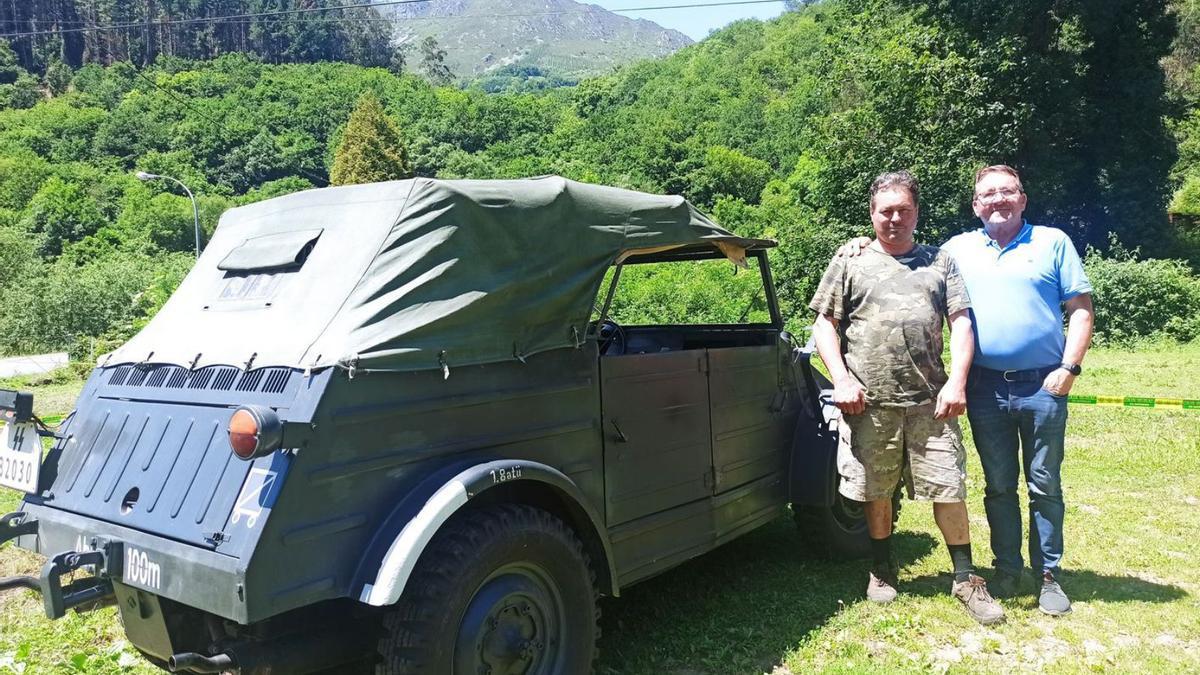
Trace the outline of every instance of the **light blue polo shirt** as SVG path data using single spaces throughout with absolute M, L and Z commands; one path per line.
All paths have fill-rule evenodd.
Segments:
M 1079 294 L 1093 292 L 1079 257 L 1069 237 L 1057 228 L 1030 225 L 1026 221 L 1015 239 L 1002 249 L 982 228 L 955 236 L 942 246 L 955 260 L 966 285 L 971 301 L 976 340 L 975 365 L 997 370 L 1022 370 L 1061 364 L 1065 343 L 1061 303 Z

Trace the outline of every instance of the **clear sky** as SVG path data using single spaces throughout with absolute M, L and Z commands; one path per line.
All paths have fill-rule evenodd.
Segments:
M 769 19 L 780 15 L 783 11 L 783 1 L 760 4 L 734 5 L 709 8 L 693 8 L 662 10 L 643 10 L 618 13 L 624 16 L 648 19 L 664 27 L 681 31 L 696 40 L 700 40 L 707 36 L 710 31 L 722 27 L 735 20 L 747 18 Z M 693 4 L 702 4 L 721 0 L 579 0 L 592 4 L 598 5 L 611 11 L 625 8 Z

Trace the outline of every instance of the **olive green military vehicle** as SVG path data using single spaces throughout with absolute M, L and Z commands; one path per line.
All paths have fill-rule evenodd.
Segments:
M 36 426 L 29 395 L 6 392 L 0 484 L 26 491 L 20 511 L 0 519 L 0 538 L 46 556 L 41 576 L 0 579 L 0 587 L 42 592 L 48 617 L 115 602 L 130 642 L 156 664 L 176 672 L 304 673 L 357 667 L 382 673 L 587 673 L 595 656 L 597 601 L 745 534 L 792 509 L 824 549 L 860 553 L 867 540 L 860 512 L 837 497 L 831 408 L 819 399 L 825 383 L 784 329 L 765 253 L 774 242 L 741 238 L 719 227 L 682 199 L 546 178 L 507 181 L 411 180 L 305 191 L 226 212 L 199 262 L 154 320 L 128 343 L 99 361 L 70 416 L 54 432 Z M 648 307 L 671 306 L 673 278 L 715 279 L 715 290 L 658 321 L 629 322 Z M 622 296 L 629 278 L 642 279 L 630 292 L 660 294 L 665 303 Z M 42 461 L 37 432 L 56 438 Z

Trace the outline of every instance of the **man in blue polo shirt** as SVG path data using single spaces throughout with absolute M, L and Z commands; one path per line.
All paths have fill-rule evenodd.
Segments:
M 984 227 L 952 237 L 943 247 L 956 260 L 972 300 L 977 334 L 974 367 L 967 391 L 968 417 L 985 476 L 985 503 L 996 570 L 991 586 L 998 598 L 1018 593 L 1023 565 L 1021 551 L 1021 516 L 1017 490 L 1022 468 L 1029 496 L 1030 524 L 1028 547 L 1031 568 L 1041 579 L 1039 609 L 1052 616 L 1069 613 L 1071 605 L 1058 580 L 1063 549 L 1064 508 L 1060 472 L 1064 454 L 1067 399 L 1091 340 L 1093 322 L 1092 289 L 1073 245 L 1065 233 L 1055 228 L 1029 225 L 1022 217 L 1028 201 L 1018 174 L 1012 167 L 997 165 L 981 169 L 976 175 L 972 207 Z M 1065 338 L 1062 329 L 1064 308 L 1070 320 Z
M 1017 490 L 1023 469 L 1030 505 L 1029 557 L 1031 567 L 1041 580 L 1039 608 L 1054 617 L 1070 612 L 1071 604 L 1059 582 L 1063 545 L 1064 508 L 1061 483 L 1068 396 L 1091 340 L 1093 324 L 1092 289 L 1068 235 L 1055 228 L 1029 225 L 1022 217 L 1028 201 L 1017 171 L 1002 164 L 983 168 L 976 175 L 972 207 L 984 227 L 953 237 L 941 247 L 955 259 L 971 299 L 976 351 L 967 390 L 967 415 L 985 475 L 985 504 L 996 571 L 988 586 L 995 597 L 1011 597 L 1019 592 L 1022 569 L 1022 522 Z M 871 240 L 861 237 L 840 251 L 853 256 Z M 1064 309 L 1069 319 L 1065 338 L 1062 331 Z

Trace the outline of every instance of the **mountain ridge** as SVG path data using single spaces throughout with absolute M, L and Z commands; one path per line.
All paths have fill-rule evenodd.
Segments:
M 532 67 L 570 78 L 579 78 L 606 73 L 628 62 L 664 56 L 693 43 L 692 39 L 679 31 L 664 28 L 649 20 L 624 17 L 598 6 L 567 0 L 444 0 L 436 3 L 380 6 L 377 11 L 393 20 L 397 35 L 402 42 L 416 46 L 426 37 L 432 36 L 446 52 L 445 62 L 457 78 L 468 80 L 484 76 L 508 67 Z

